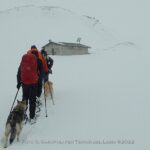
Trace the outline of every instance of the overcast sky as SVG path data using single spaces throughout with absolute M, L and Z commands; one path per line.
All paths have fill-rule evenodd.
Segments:
M 136 40 L 139 42 L 144 42 L 149 41 L 150 37 L 150 16 L 149 18 L 150 12 L 150 0 L 0 0 L 0 10 L 2 10 L 16 6 L 20 5 L 29 4 L 34 4 L 38 5 L 43 4 L 43 5 L 49 3 L 49 5 L 58 6 L 68 9 L 69 9 L 81 15 L 87 15 L 92 16 L 97 18 L 105 25 L 111 29 L 117 30 L 117 31 L 125 36 L 129 37 L 132 41 Z

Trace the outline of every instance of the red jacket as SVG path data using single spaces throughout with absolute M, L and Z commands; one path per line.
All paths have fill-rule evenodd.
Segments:
M 23 54 L 22 60 L 20 65 L 19 70 L 20 81 L 25 84 L 29 85 L 32 84 L 36 84 L 38 81 L 39 76 L 38 78 L 37 65 L 37 59 L 34 55 L 30 54 L 25 54 L 24 56 Z
M 29 50 L 28 49 L 27 53 L 31 53 L 33 51 L 38 51 L 38 56 L 39 58 L 42 62 L 45 73 L 48 73 L 48 67 L 46 61 L 43 56 L 36 48 L 33 48 Z

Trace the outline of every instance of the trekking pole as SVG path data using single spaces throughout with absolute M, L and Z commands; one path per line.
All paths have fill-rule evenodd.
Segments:
M 47 108 L 46 101 L 45 90 L 45 86 L 44 89 L 44 94 L 45 106 L 45 111 L 46 117 L 48 117 L 47 112 Z
M 55 105 L 53 98 L 53 95 L 52 98 L 53 105 Z
M 15 102 L 19 91 L 20 87 L 19 87 L 16 94 L 11 108 L 10 113 L 11 113 Z

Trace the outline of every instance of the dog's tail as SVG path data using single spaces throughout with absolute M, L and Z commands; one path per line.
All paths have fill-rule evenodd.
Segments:
M 16 136 L 16 128 L 14 127 L 11 128 L 10 139 L 10 143 L 11 145 L 14 140 Z

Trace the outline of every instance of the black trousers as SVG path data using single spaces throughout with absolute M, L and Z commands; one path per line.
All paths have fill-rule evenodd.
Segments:
M 28 85 L 24 84 L 22 84 L 23 96 L 23 100 L 26 100 L 26 104 L 28 105 L 28 100 L 29 102 L 29 114 L 30 112 L 29 116 L 30 114 L 30 119 L 33 119 L 35 117 L 36 103 L 37 89 L 37 84 Z

